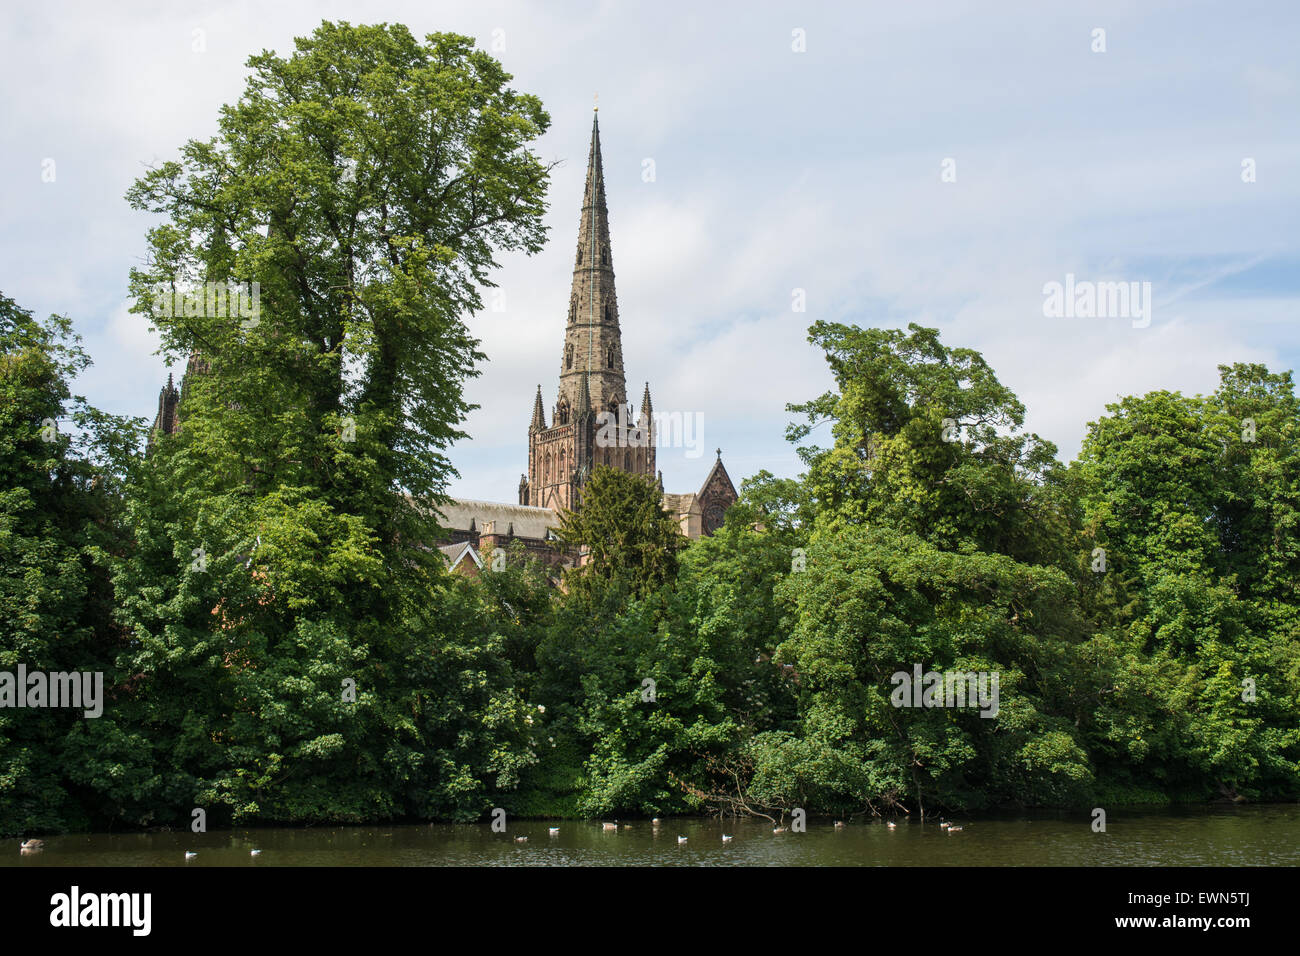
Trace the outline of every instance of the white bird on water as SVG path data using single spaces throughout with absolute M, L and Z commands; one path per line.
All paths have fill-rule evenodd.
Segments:
M 680 844 L 686 844 L 688 837 L 679 835 L 677 838 L 677 842 Z
M 603 830 L 608 831 L 616 831 L 618 828 L 618 823 L 602 823 Z
M 561 830 L 557 827 L 553 827 L 548 830 L 549 835 L 554 836 L 558 835 Z
M 43 849 L 45 845 L 44 841 L 32 838 L 25 841 L 20 844 L 21 851 L 26 852 L 32 852 L 38 850 Z
M 192 859 L 197 857 L 197 852 L 193 851 L 185 851 L 185 859 Z
M 894 829 L 897 827 L 897 823 L 893 821 L 888 821 L 886 825 L 890 829 Z
M 528 841 L 528 836 L 518 836 L 514 838 L 514 842 L 519 843 L 524 843 Z
M 249 854 L 252 856 L 260 855 L 263 851 L 260 849 L 252 849 Z
M 722 842 L 726 843 L 732 841 L 733 837 L 730 835 L 722 835 Z

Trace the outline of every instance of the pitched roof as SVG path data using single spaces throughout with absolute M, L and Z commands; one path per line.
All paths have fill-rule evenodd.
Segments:
M 719 476 L 721 482 L 725 483 L 726 488 L 730 490 L 731 496 L 738 497 L 735 488 L 728 475 L 725 468 L 722 463 L 719 450 L 717 459 L 697 494 L 697 497 L 703 497 L 711 482 L 714 482 L 715 476 Z
M 460 542 L 447 545 L 438 546 L 438 550 L 445 556 L 449 570 L 453 570 L 467 557 L 474 562 L 478 568 L 482 570 L 483 562 L 470 542 Z
M 474 531 L 482 533 L 485 522 L 494 521 L 496 533 L 504 535 L 512 529 L 515 536 L 545 540 L 547 529 L 560 527 L 560 517 L 555 511 L 545 508 L 456 498 L 439 507 L 441 526 L 450 530 L 470 531 L 472 522 Z

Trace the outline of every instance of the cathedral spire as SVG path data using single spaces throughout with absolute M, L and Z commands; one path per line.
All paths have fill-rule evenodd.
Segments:
M 560 394 L 575 406 L 580 379 L 586 378 L 593 407 L 599 410 L 618 408 L 626 403 L 626 387 L 603 172 L 603 163 L 598 120 L 594 114 L 583 201 L 581 211 L 562 366 Z
M 599 125 L 594 114 L 561 361 L 558 396 L 551 425 L 547 428 L 539 396 L 536 400 L 529 435 L 529 468 L 526 481 L 520 481 L 520 501 L 535 506 L 560 510 L 576 507 L 592 470 L 601 465 L 638 475 L 653 476 L 655 467 L 653 425 L 643 429 L 629 422 L 635 411 L 628 398 L 612 257 Z M 647 385 L 643 414 L 650 409 Z

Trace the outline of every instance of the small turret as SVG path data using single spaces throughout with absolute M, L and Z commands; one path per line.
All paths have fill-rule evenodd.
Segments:
M 540 383 L 537 388 L 533 413 L 531 423 L 529 429 L 529 433 L 545 430 L 546 428 L 541 388 Z
M 642 401 L 640 417 L 637 424 L 642 427 L 648 427 L 652 421 L 653 417 L 653 411 L 651 397 L 648 382 L 646 382 Z

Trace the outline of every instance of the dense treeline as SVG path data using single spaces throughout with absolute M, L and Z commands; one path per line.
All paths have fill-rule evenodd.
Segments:
M 0 831 L 9 834 L 86 827 L 186 826 L 201 807 L 210 824 L 483 818 L 495 806 L 526 815 L 623 815 L 729 809 L 780 816 L 793 808 L 840 813 L 1218 799 L 1294 799 L 1300 791 L 1300 407 L 1290 375 L 1234 364 L 1210 397 L 1157 392 L 1110 405 L 1067 468 L 1051 444 L 1023 431 L 1024 408 L 976 352 L 942 344 L 934 329 L 880 330 L 817 322 L 809 340 L 826 354 L 837 389 L 790 409 L 807 420 L 789 430 L 807 469 L 798 480 L 755 475 L 715 536 L 686 543 L 643 479 L 599 468 L 561 536 L 592 559 L 557 588 L 521 551 L 474 579 L 446 572 L 431 511 L 454 471 L 446 453 L 468 411 L 461 386 L 482 359 L 461 317 L 475 310 L 499 250 L 539 250 L 548 170 L 528 148 L 550 121 L 535 98 L 512 91 L 499 65 L 462 37 L 435 34 L 421 45 L 402 28 L 324 24 L 288 58 L 258 54 L 244 98 L 222 112 L 219 135 L 142 177 L 128 199 L 160 217 L 131 287 L 171 358 L 200 354 L 202 373 L 187 377 L 179 432 L 145 445 L 141 423 L 99 413 L 69 391 L 87 360 L 66 318 L 40 319 L 0 296 L 0 671 L 103 671 L 106 701 L 97 719 L 69 709 L 0 709 Z M 914 668 L 999 674 L 999 710 L 894 707 L 891 675 Z M 258 282 L 258 321 L 158 307 L 159 290 L 210 282 Z

